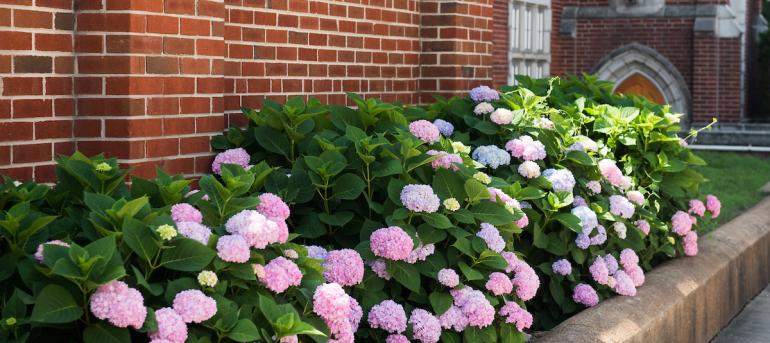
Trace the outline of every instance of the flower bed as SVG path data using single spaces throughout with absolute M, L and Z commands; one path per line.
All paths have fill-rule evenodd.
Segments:
M 7 181 L 0 188 L 0 225 L 3 229 L 2 256 L 3 338 L 35 341 L 62 332 L 89 342 L 152 339 L 155 343 L 208 339 L 240 341 L 355 340 L 398 342 L 521 342 L 527 329 L 548 328 L 576 312 L 615 294 L 633 296 L 644 281 L 644 270 L 672 256 L 697 253 L 697 229 L 719 214 L 719 201 L 711 196 L 699 201 L 698 184 L 703 178 L 688 166 L 703 164 L 677 135 L 679 116 L 640 98 L 611 95 L 611 85 L 588 77 L 561 81 L 520 79 L 522 86 L 501 91 L 478 86 L 465 98 L 442 99 L 426 107 L 408 107 L 350 95 L 357 109 L 294 98 L 283 104 L 266 101 L 261 111 L 246 110 L 249 128 L 232 128 L 211 142 L 220 152 L 212 166 L 214 174 L 200 178 L 198 192 L 185 179 L 160 172 L 154 181 L 133 177 L 130 187 L 124 182 L 127 172 L 118 168 L 114 160 L 77 155 L 59 160 L 55 187 Z

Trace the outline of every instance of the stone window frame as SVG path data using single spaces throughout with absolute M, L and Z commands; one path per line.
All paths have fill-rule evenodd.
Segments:
M 535 78 L 550 77 L 552 16 L 552 0 L 508 0 L 508 24 L 509 40 L 508 59 L 509 63 L 508 84 L 515 84 L 515 75 L 522 74 Z M 521 18 L 528 19 L 522 22 Z

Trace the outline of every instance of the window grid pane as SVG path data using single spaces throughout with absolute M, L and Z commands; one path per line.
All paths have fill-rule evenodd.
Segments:
M 510 48 L 509 55 L 510 66 L 509 71 L 509 83 L 515 82 L 514 76 L 518 74 L 524 74 L 534 78 L 549 77 L 550 51 L 551 0 L 511 0 L 509 8 L 509 44 Z

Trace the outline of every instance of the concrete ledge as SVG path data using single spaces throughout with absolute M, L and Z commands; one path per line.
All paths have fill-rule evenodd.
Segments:
M 647 274 L 646 283 L 639 289 L 636 297 L 614 297 L 576 315 L 534 341 L 538 343 L 592 342 L 660 342 L 695 343 L 708 342 L 741 310 L 746 303 L 765 288 L 770 281 L 770 198 L 766 198 L 755 207 L 724 225 L 714 232 L 700 239 L 700 252 L 698 256 L 680 258 L 666 262 Z

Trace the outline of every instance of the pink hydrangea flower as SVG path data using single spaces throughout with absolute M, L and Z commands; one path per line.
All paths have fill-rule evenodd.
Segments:
M 643 285 L 645 281 L 645 277 L 643 269 L 637 265 L 631 265 L 629 266 L 624 266 L 624 271 L 632 281 L 635 287 L 639 287 Z
M 637 205 L 641 206 L 643 205 L 645 201 L 645 197 L 644 196 L 641 192 L 637 191 L 630 191 L 626 193 L 628 200 Z
M 498 296 L 511 293 L 513 289 L 513 285 L 510 280 L 505 274 L 498 272 L 492 272 L 486 284 L 485 285 L 486 289 L 493 293 L 494 295 Z
M 721 211 L 721 203 L 716 196 L 712 195 L 707 195 L 706 198 L 706 207 L 711 214 L 712 219 L 713 218 L 717 218 L 719 215 Z
M 476 235 L 484 240 L 488 248 L 491 250 L 499 253 L 502 252 L 506 245 L 505 241 L 500 234 L 497 228 L 492 225 L 488 223 L 481 223 L 481 230 L 476 233 Z
M 467 319 L 460 308 L 454 305 L 453 304 L 446 312 L 439 316 L 439 320 L 441 325 L 444 329 L 452 329 L 458 332 L 462 332 L 468 324 L 468 320 Z
M 244 263 L 248 261 L 250 257 L 249 245 L 244 238 L 238 235 L 227 235 L 220 237 L 217 243 L 217 254 L 223 261 L 235 263 Z
M 511 123 L 513 119 L 513 114 L 510 110 L 503 108 L 498 108 L 491 113 L 490 117 L 490 121 L 496 124 L 501 125 L 506 125 Z
M 619 265 L 617 260 L 613 255 L 609 254 L 608 254 L 603 257 L 604 261 L 609 273 L 612 274 L 616 272 L 619 268 Z
M 407 322 L 406 314 L 402 305 L 398 304 L 391 300 L 385 300 L 380 303 L 372 307 L 368 315 L 368 322 L 371 328 L 382 329 L 390 333 L 401 333 L 406 330 Z
M 415 184 L 405 185 L 400 194 L 400 199 L 404 206 L 411 211 L 415 212 L 434 213 L 440 208 L 440 199 L 434 192 L 430 185 Z
M 297 335 L 292 335 L 290 336 L 286 336 L 282 337 L 279 341 L 279 343 L 297 343 L 299 342 L 298 337 Z
M 204 225 L 194 222 L 178 222 L 176 224 L 178 232 L 183 236 L 190 239 L 197 241 L 203 245 L 207 245 L 212 232 L 211 233 L 211 229 Z
M 455 163 L 463 164 L 462 158 L 456 154 L 452 154 L 441 151 L 430 150 L 425 153 L 431 156 L 440 156 L 439 158 L 432 161 L 431 165 L 434 170 L 441 169 L 449 169 L 455 171 L 459 170 L 459 167 Z
M 613 288 L 615 292 L 621 295 L 630 296 L 636 296 L 636 288 L 632 279 L 622 270 L 618 270 L 613 276 L 616 282 Z
M 313 311 L 320 317 L 326 320 L 334 320 L 343 318 L 347 318 L 347 316 L 350 311 L 350 298 L 339 284 L 333 283 L 327 283 L 317 287 L 314 293 L 313 300 Z
M 613 195 L 609 197 L 610 207 L 610 212 L 615 215 L 620 216 L 623 218 L 628 219 L 632 217 L 635 211 L 634 205 L 626 198 L 622 196 L 618 195 Z
M 588 307 L 593 307 L 599 303 L 599 299 L 598 295 L 594 289 L 589 285 L 583 283 L 579 283 L 573 290 L 573 301 L 579 304 L 582 304 Z
M 564 276 L 571 274 L 572 270 L 572 267 L 569 261 L 565 259 L 561 259 L 559 260 L 558 260 L 552 264 L 552 269 L 554 273 Z
M 638 229 L 644 233 L 644 235 L 648 235 L 650 231 L 651 226 L 650 225 L 647 221 L 643 219 L 639 219 L 634 223 Z
M 382 228 L 373 232 L 370 237 L 370 244 L 372 252 L 377 256 L 392 260 L 406 260 L 412 251 L 414 244 L 411 237 L 402 229 L 396 226 L 391 226 L 393 227 Z
M 492 113 L 494 110 L 494 108 L 490 103 L 486 102 L 481 102 L 474 107 L 474 113 L 479 116 L 486 114 Z
M 529 225 L 529 221 L 528 217 L 525 213 L 521 218 L 515 221 L 514 223 L 518 228 L 522 229 Z
M 146 317 L 147 311 L 144 305 L 144 298 L 138 290 L 131 288 L 125 283 L 121 281 L 114 280 L 99 287 L 90 298 L 90 310 L 96 317 L 103 320 L 107 320 L 113 325 L 117 327 L 124 328 L 131 326 L 137 329 L 142 327 Z
M 695 199 L 693 199 L 689 201 L 689 208 L 688 213 L 697 215 L 697 216 L 701 217 L 705 214 L 706 208 L 704 204 L 701 200 Z
M 429 244 L 425 245 L 421 244 L 414 249 L 406 260 L 407 263 L 413 264 L 419 261 L 425 261 L 427 257 L 431 255 L 435 252 L 435 248 L 434 244 Z
M 581 196 L 574 196 L 573 204 L 572 202 L 573 207 L 586 206 L 588 206 L 588 204 L 586 200 Z
M 242 148 L 238 148 L 234 149 L 230 149 L 216 155 L 216 156 L 212 164 L 212 171 L 216 174 L 221 174 L 221 166 L 224 164 L 233 164 L 238 165 L 244 168 L 248 168 L 250 159 L 250 156 L 247 151 Z
M 281 198 L 274 194 L 270 193 L 264 193 L 259 196 L 260 202 L 256 209 L 260 213 L 271 220 L 278 221 L 284 221 L 288 219 L 290 215 L 290 210 L 288 206 Z
M 444 268 L 439 271 L 437 275 L 437 280 L 443 285 L 447 287 L 452 288 L 456 287 L 459 283 L 459 276 L 456 271 L 452 269 Z
M 191 205 L 187 203 L 179 203 L 171 206 L 171 216 L 175 223 L 182 222 L 189 222 L 202 223 L 203 219 L 201 212 Z
M 623 174 L 614 161 L 607 159 L 599 161 L 598 165 L 601 174 L 605 178 L 614 186 L 624 190 L 631 186 L 630 180 L 625 176 Z
M 531 299 L 535 296 L 540 285 L 540 281 L 534 269 L 530 265 L 523 261 L 519 261 L 514 271 L 515 275 L 512 282 L 516 290 L 516 294 L 521 300 L 527 301 Z
M 693 222 L 690 215 L 682 211 L 677 211 L 672 218 L 672 231 L 680 236 L 685 236 L 691 231 Z
M 592 196 L 593 195 L 601 193 L 602 190 L 601 185 L 598 181 L 590 181 L 586 183 L 586 188 L 588 188 L 591 192 Z
M 386 343 L 409 343 L 409 341 L 407 337 L 401 334 L 390 334 L 386 339 Z
M 417 308 L 412 311 L 409 322 L 412 326 L 413 338 L 423 343 L 435 343 L 439 341 L 441 333 L 441 326 L 439 320 L 429 312 L 422 309 Z
M 431 144 L 439 141 L 440 137 L 440 132 L 436 126 L 432 123 L 426 120 L 418 120 L 409 124 L 409 131 L 415 136 L 419 139 L 426 143 Z
M 387 270 L 387 266 L 384 260 L 380 259 L 378 259 L 373 262 L 372 262 L 370 267 L 375 274 L 379 277 L 385 280 L 390 280 L 391 276 Z
M 280 229 L 277 223 L 269 219 L 259 212 L 255 210 L 244 210 L 229 218 L 225 225 L 227 232 L 232 234 L 241 236 L 246 241 L 248 245 L 257 249 L 264 249 L 267 245 L 279 242 L 280 239 L 279 234 Z
M 593 279 L 598 283 L 606 286 L 609 282 L 609 272 L 608 268 L 604 259 L 600 257 L 597 257 L 589 268 L 591 274 Z
M 282 293 L 291 286 L 299 286 L 302 279 L 302 274 L 297 265 L 292 261 L 283 257 L 277 257 L 264 267 L 265 276 L 259 280 L 264 283 L 266 287 L 276 293 Z
M 196 189 L 192 189 L 187 193 L 185 195 L 186 198 L 191 196 L 199 192 L 201 190 Z M 206 194 L 204 194 L 201 198 L 201 200 L 208 201 L 210 200 L 210 197 Z
M 505 259 L 508 264 L 505 270 L 506 273 L 510 273 L 515 271 L 516 270 L 520 269 L 519 265 L 523 262 L 512 252 L 505 251 L 501 253 L 501 256 Z
M 505 144 L 505 149 L 509 151 L 513 157 L 519 158 L 526 161 L 544 160 L 546 156 L 545 146 L 540 142 L 527 135 L 524 135 L 520 137 L 509 141 Z
M 454 305 L 460 309 L 467 323 L 467 325 L 480 328 L 486 327 L 493 322 L 495 315 L 495 309 L 489 302 L 481 291 L 475 290 L 469 287 L 463 287 L 465 288 L 451 290 L 450 293 L 453 297 Z
M 637 265 L 639 263 L 639 259 L 635 251 L 631 249 L 627 248 L 621 251 L 620 256 L 620 263 L 624 268 L 628 268 L 631 266 Z
M 501 316 L 506 317 L 506 323 L 514 324 L 518 331 L 522 331 L 531 327 L 533 321 L 533 317 L 531 313 L 521 307 L 518 303 L 514 302 L 506 302 L 499 312 Z
M 684 237 L 683 242 L 683 246 L 685 255 L 690 256 L 694 256 L 698 254 L 698 234 L 694 231 L 689 231 Z
M 537 163 L 530 161 L 525 161 L 519 165 L 518 170 L 519 174 L 523 177 L 530 179 L 539 177 L 541 173 L 539 165 Z
M 66 247 L 67 247 L 71 246 L 67 243 L 61 240 L 52 240 L 38 245 L 36 252 L 35 251 L 34 257 L 37 261 L 39 263 L 43 263 L 44 257 L 44 245 L 56 245 Z
M 488 187 L 487 190 L 490 195 L 489 201 L 495 202 L 499 199 L 506 205 L 515 208 L 520 208 L 520 203 L 502 191 L 501 189 L 493 187 Z
M 158 329 L 159 330 L 149 333 L 149 337 L 154 340 L 159 339 L 164 339 L 176 343 L 183 343 L 187 340 L 188 334 L 187 326 L 181 316 L 171 308 L 166 307 L 155 311 L 155 315 L 157 323 Z
M 326 269 L 323 274 L 327 282 L 337 283 L 343 286 L 352 286 L 361 283 L 364 275 L 364 263 L 359 253 L 351 249 L 342 249 L 329 252 L 325 261 L 322 265 Z
M 217 305 L 215 300 L 198 290 L 190 289 L 178 293 L 173 300 L 173 310 L 182 318 L 185 323 L 200 323 L 213 317 L 217 311 Z

